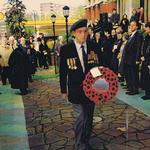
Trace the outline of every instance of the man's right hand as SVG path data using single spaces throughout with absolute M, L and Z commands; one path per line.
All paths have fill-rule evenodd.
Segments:
M 145 60 L 143 56 L 142 55 L 141 59 L 143 62 Z
M 67 100 L 67 93 L 62 93 L 61 97 L 62 97 L 63 100 Z
M 63 100 L 65 100 L 68 104 L 68 97 L 67 93 L 62 93 L 62 95 L 61 96 Z

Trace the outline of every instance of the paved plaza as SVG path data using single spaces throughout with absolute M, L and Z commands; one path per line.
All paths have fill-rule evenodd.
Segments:
M 30 85 L 31 93 L 23 97 L 23 101 L 25 110 L 25 116 L 30 148 L 32 150 L 74 150 L 74 137 L 73 126 L 75 119 L 75 115 L 72 109 L 72 105 L 61 98 L 59 86 L 58 78 L 53 78 L 55 79 L 36 80 Z M 90 142 L 94 149 L 101 150 L 150 150 L 150 118 L 137 110 L 126 104 L 116 99 L 106 104 L 100 105 L 96 107 L 95 112 L 95 117 L 101 117 L 102 121 L 94 121 L 94 126 L 93 133 Z M 122 131 L 123 127 L 127 127 L 129 131 Z

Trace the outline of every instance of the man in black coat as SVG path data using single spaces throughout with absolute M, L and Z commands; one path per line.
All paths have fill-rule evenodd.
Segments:
M 91 137 L 93 119 L 94 107 L 95 107 L 94 103 L 89 100 L 90 99 L 85 96 L 83 89 L 83 85 L 82 83 L 85 77 L 85 75 L 90 69 L 96 65 L 97 59 L 96 54 L 93 48 L 92 44 L 91 44 L 86 41 L 87 39 L 88 34 L 87 25 L 87 20 L 85 19 L 80 19 L 72 25 L 71 30 L 75 38 L 72 42 L 68 44 L 63 46 L 60 51 L 60 85 L 62 96 L 65 97 L 68 95 L 68 100 L 73 104 L 73 108 L 78 112 L 80 113 L 75 123 L 75 149 L 78 150 L 90 150 L 92 149 L 89 143 L 90 135 Z
M 16 89 L 20 89 L 21 93 L 21 95 L 24 95 L 28 93 L 27 89 L 28 87 L 28 75 L 29 69 L 28 71 L 29 67 L 29 59 L 26 52 L 26 49 L 24 48 L 19 44 L 17 48 L 12 52 L 9 58 L 9 64 L 11 71 L 11 88 Z
M 129 91 L 125 94 L 132 95 L 138 94 L 139 82 L 139 67 L 141 52 L 142 39 L 142 35 L 137 31 L 138 27 L 138 23 L 134 21 L 132 21 L 130 25 L 130 26 L 132 33 L 126 45 L 126 46 L 125 52 L 126 51 L 124 58 L 125 71 L 126 73 L 128 83 L 128 89 Z
M 110 20 L 113 25 L 119 24 L 120 16 L 117 12 L 115 8 L 112 10 L 112 16 L 111 14 Z
M 145 95 L 141 98 L 144 100 L 148 100 L 149 99 L 150 101 L 150 22 L 148 22 L 147 24 L 146 22 L 145 29 L 147 34 L 144 40 L 143 45 L 143 52 L 142 50 L 143 56 L 141 58 L 143 62 L 142 63 L 141 75 L 142 81 L 142 89 L 146 90 L 145 91 Z

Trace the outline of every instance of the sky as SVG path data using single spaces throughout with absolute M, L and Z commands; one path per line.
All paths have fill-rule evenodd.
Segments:
M 39 12 L 40 10 L 40 3 L 48 2 L 52 2 L 57 4 L 61 4 L 65 6 L 66 5 L 72 7 L 76 7 L 82 5 L 86 4 L 85 3 L 85 0 L 22 0 L 25 5 L 27 9 L 27 10 L 32 11 L 34 10 Z M 2 4 L 7 3 L 7 0 L 0 0 L 0 11 L 2 8 Z

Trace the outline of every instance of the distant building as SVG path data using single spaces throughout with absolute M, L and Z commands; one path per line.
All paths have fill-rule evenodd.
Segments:
M 55 14 L 60 16 L 61 15 L 60 12 L 62 12 L 62 8 L 63 6 L 62 5 L 50 2 L 46 3 L 41 3 L 40 5 L 41 17 L 44 19 L 50 19 L 49 16 L 50 18 L 51 14 Z

